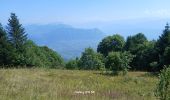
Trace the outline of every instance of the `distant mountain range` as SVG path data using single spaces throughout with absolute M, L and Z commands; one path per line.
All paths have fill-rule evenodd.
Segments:
M 85 29 L 75 28 L 71 26 L 62 24 L 48 24 L 46 25 L 29 25 L 25 26 L 26 30 L 26 32 L 28 35 L 28 37 L 39 45 L 45 45 L 51 48 L 59 53 L 65 60 L 70 60 L 68 59 L 74 58 L 81 55 L 81 52 L 84 51 L 85 48 L 90 47 L 96 49 L 99 42 L 106 36 L 103 32 L 98 29 Z

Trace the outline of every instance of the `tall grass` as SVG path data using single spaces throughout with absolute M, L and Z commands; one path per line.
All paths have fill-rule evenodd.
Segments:
M 126 76 L 112 76 L 99 74 L 101 73 L 97 71 L 82 71 L 74 70 L 76 71 L 66 70 L 44 69 L 0 69 L 0 99 L 3 100 L 155 100 L 154 93 L 155 86 L 158 80 L 155 76 L 145 75 L 148 73 L 142 72 L 131 72 Z

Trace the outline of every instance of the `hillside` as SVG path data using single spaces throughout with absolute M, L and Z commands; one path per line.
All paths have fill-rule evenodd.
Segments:
M 63 56 L 65 60 L 67 60 L 71 58 L 75 58 L 76 56 L 80 56 L 81 52 L 87 47 L 93 47 L 95 50 L 99 42 L 105 35 L 104 33 L 97 29 L 85 29 L 75 28 L 71 26 L 62 24 L 49 24 L 47 25 L 31 25 L 25 26 L 27 34 L 28 34 L 29 38 L 36 42 L 39 45 L 46 45 L 53 49 L 59 53 Z

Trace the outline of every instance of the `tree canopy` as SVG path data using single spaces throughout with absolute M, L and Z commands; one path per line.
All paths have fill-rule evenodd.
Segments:
M 96 52 L 91 48 L 86 48 L 84 52 L 83 52 L 81 57 L 80 58 L 80 69 L 91 70 L 99 70 L 104 68 L 103 58 L 102 55 Z
M 59 68 L 64 65 L 64 62 L 61 56 L 57 53 L 51 49 L 46 46 L 38 46 L 32 41 L 27 39 L 27 33 L 26 35 L 25 30 L 22 25 L 23 24 L 20 24 L 18 17 L 14 14 L 16 13 L 11 13 L 11 15 L 8 21 L 8 23 L 5 31 L 1 24 L 0 25 L 0 63 L 1 67 L 3 65 L 10 67 L 17 67 L 19 66 L 24 67 L 22 66 L 31 67 L 40 67 Z
M 125 43 L 125 41 L 123 37 L 117 34 L 115 35 L 106 37 L 100 42 L 98 46 L 97 51 L 105 56 L 107 56 L 109 52 L 114 51 L 122 51 Z

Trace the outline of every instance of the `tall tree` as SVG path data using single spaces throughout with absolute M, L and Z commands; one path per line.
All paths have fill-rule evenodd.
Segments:
M 123 37 L 117 34 L 116 35 L 105 37 L 99 44 L 97 50 L 99 52 L 105 56 L 107 56 L 109 52 L 116 51 L 122 51 L 124 46 L 125 42 Z
M 8 55 L 7 57 L 8 53 L 8 47 L 9 45 L 8 44 L 7 35 L 0 22 L 0 65 L 6 65 L 7 61 L 8 63 L 7 59 Z
M 152 43 L 148 42 L 148 41 L 144 34 L 143 33 L 139 33 L 135 35 L 134 36 L 130 36 L 128 37 L 126 42 L 125 45 L 124 49 L 127 51 L 128 51 L 134 55 L 136 56 L 134 58 L 130 65 L 133 70 L 146 70 L 148 66 L 147 66 L 149 62 L 145 60 L 147 59 L 145 57 L 151 56 L 146 54 L 150 54 L 149 52 L 151 48 L 151 47 L 155 46 Z
M 25 31 L 23 27 L 22 28 L 22 24 L 20 24 L 19 20 L 15 14 L 16 13 L 11 13 L 11 15 L 8 21 L 9 22 L 7 26 L 7 31 L 9 38 L 10 43 L 12 46 L 14 50 L 13 55 L 14 55 L 13 60 L 12 59 L 14 65 L 24 65 L 27 63 L 25 62 L 26 60 L 24 56 L 24 55 L 26 51 L 24 46 L 27 40 L 27 34 L 25 34 Z
M 138 51 L 139 51 L 140 46 L 142 46 L 146 41 L 147 43 L 147 39 L 143 33 L 139 33 L 133 36 L 129 36 L 127 39 L 126 44 L 125 42 L 125 47 L 124 47 L 126 51 L 130 51 L 133 55 L 134 54 Z
M 167 58 L 167 57 L 169 54 L 169 48 L 166 47 L 170 47 L 170 27 L 168 23 L 167 23 L 164 30 L 162 35 L 161 35 L 157 41 L 156 46 L 157 54 L 157 58 L 159 58 L 158 61 L 159 63 L 158 70 L 162 69 L 164 65 L 168 65 L 169 63 L 170 62 L 166 60 L 170 58 Z
M 157 47 L 157 49 L 160 55 L 162 55 L 164 52 L 166 47 L 169 46 L 170 46 L 170 28 L 169 30 L 170 27 L 168 23 L 167 23 L 163 32 L 163 33 L 159 38 L 156 45 Z
M 27 34 L 25 34 L 25 30 L 22 26 L 22 24 L 20 24 L 19 20 L 15 14 L 16 13 L 11 13 L 11 15 L 8 21 L 9 22 L 7 27 L 7 31 L 9 35 L 9 38 L 10 42 L 14 48 L 18 51 L 22 52 L 25 42 L 26 44 L 27 38 Z

